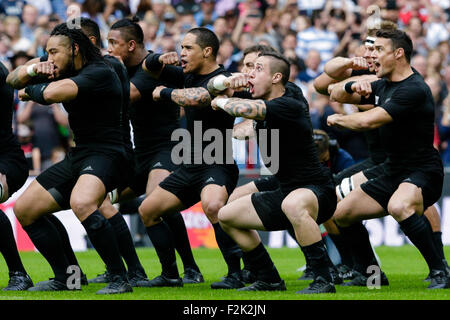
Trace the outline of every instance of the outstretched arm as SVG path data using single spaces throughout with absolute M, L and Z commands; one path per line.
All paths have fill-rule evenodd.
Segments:
M 19 98 L 24 101 L 32 100 L 40 104 L 48 105 L 54 103 L 61 103 L 70 101 L 76 98 L 78 91 L 78 87 L 73 80 L 69 79 L 64 79 L 58 81 L 27 86 L 24 90 L 19 90 Z
M 53 78 L 54 67 L 53 63 L 49 62 L 40 62 L 40 58 L 36 58 L 29 61 L 22 66 L 18 67 L 7 75 L 6 81 L 10 86 L 16 89 L 21 89 L 28 85 L 33 78 L 37 76 L 43 76 L 49 79 Z
M 182 107 L 205 107 L 210 105 L 211 101 L 211 97 L 207 89 L 201 87 L 191 88 L 177 89 L 167 88 L 164 86 L 157 86 L 153 92 L 153 99 L 156 101 L 165 100 L 169 100 L 177 104 Z
M 392 117 L 389 114 L 386 110 L 380 107 L 376 107 L 372 109 L 364 112 L 360 112 L 354 113 L 350 115 L 334 114 L 327 118 L 327 126 L 334 126 L 340 128 L 345 128 L 356 131 L 362 131 L 371 130 L 380 127 L 385 124 L 393 121 Z
M 237 117 L 243 117 L 249 119 L 261 120 L 265 119 L 266 113 L 266 103 L 262 100 L 255 100 L 235 98 L 228 98 L 224 96 L 217 96 L 211 103 L 211 105 L 214 110 L 222 109 L 232 116 Z

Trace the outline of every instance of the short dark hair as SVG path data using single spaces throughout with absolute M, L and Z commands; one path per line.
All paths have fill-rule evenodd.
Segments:
M 96 40 L 95 44 L 98 46 L 102 45 L 101 44 L 101 37 L 100 30 L 98 24 L 94 21 L 90 19 L 83 17 L 81 17 L 80 22 L 83 33 L 87 35 L 89 37 L 93 36 Z
M 313 138 L 316 145 L 318 149 L 319 156 L 323 154 L 329 150 L 330 140 L 329 136 L 328 135 L 325 131 L 318 129 L 314 129 L 313 132 Z
M 196 37 L 196 44 L 197 44 L 203 49 L 207 47 L 211 47 L 212 49 L 212 57 L 216 57 L 220 46 L 218 37 L 217 36 L 214 32 L 206 28 L 202 27 L 197 27 L 199 28 L 194 28 L 189 30 L 188 33 L 194 34 Z
M 394 50 L 400 48 L 404 50 L 406 61 L 410 64 L 411 57 L 413 50 L 413 46 L 411 38 L 403 31 L 396 29 L 390 30 L 382 29 L 377 31 L 376 37 L 390 39 Z
M 271 46 L 267 45 L 264 45 L 258 44 L 246 48 L 244 49 L 243 54 L 244 58 L 247 54 L 251 53 L 260 52 L 258 53 L 267 52 L 278 52 L 276 49 Z
M 144 34 L 141 26 L 137 23 L 139 20 L 136 16 L 131 19 L 125 18 L 117 21 L 111 26 L 110 30 L 120 30 L 122 36 L 126 42 L 131 40 L 135 41 L 137 44 L 142 45 L 144 44 Z
M 275 63 L 271 63 L 270 66 L 270 70 L 272 74 L 279 72 L 282 74 L 282 85 L 286 85 L 289 79 L 290 75 L 290 64 L 288 60 L 281 54 L 277 52 L 261 52 L 258 56 L 258 57 L 265 56 L 270 57 L 276 61 Z

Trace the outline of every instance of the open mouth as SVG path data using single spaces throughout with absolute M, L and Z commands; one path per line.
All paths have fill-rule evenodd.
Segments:
M 184 69 L 185 68 L 187 64 L 186 60 L 182 59 L 181 58 L 180 63 L 181 67 Z
M 251 94 L 255 93 L 254 92 L 254 85 L 250 82 L 248 82 L 248 92 Z
M 373 63 L 374 67 L 374 70 L 377 71 L 379 70 L 380 66 L 381 66 L 379 62 L 375 62 Z

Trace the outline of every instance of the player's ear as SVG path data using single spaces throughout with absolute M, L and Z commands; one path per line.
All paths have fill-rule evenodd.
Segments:
M 282 78 L 282 74 L 280 72 L 276 72 L 272 77 L 272 83 L 275 84 L 281 82 Z
M 212 54 L 212 48 L 210 47 L 205 47 L 203 50 L 203 58 L 209 58 Z
M 400 57 L 404 56 L 404 49 L 402 48 L 397 48 L 394 52 L 394 57 L 397 59 L 402 58 Z
M 78 55 L 79 53 L 79 45 L 76 43 L 72 44 L 74 45 L 73 48 L 73 53 L 74 57 Z
M 135 50 L 137 45 L 136 46 L 136 42 L 134 40 L 130 40 L 128 43 L 128 51 L 130 51 L 130 52 Z

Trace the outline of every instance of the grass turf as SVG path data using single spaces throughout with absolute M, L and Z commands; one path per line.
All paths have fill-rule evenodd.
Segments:
M 83 286 L 81 291 L 71 292 L 10 292 L 0 291 L 0 300 L 356 300 L 450 300 L 450 289 L 432 290 L 426 290 L 428 283 L 421 281 L 426 277 L 428 270 L 426 264 L 415 247 L 406 245 L 401 247 L 378 247 L 376 250 L 382 262 L 382 270 L 387 274 L 391 286 L 370 290 L 365 287 L 348 287 L 336 286 L 337 294 L 305 295 L 300 296 L 294 292 L 306 287 L 309 282 L 296 280 L 302 274 L 295 270 L 304 264 L 304 259 L 299 249 L 284 248 L 280 249 L 269 249 L 272 258 L 287 286 L 287 292 L 238 292 L 234 290 L 210 290 L 210 283 L 219 280 L 227 271 L 221 255 L 218 249 L 194 249 L 194 255 L 205 279 L 205 284 L 186 285 L 182 288 L 134 288 L 134 293 L 104 296 L 95 294 L 105 284 L 91 284 L 87 286 Z M 53 275 L 49 265 L 39 253 L 33 252 L 22 252 L 21 255 L 24 265 L 34 282 L 46 280 Z M 95 250 L 77 253 L 78 260 L 84 272 L 91 278 L 104 271 L 104 266 Z M 138 249 L 138 254 L 150 279 L 160 274 L 160 265 L 154 249 Z M 0 257 L 0 288 L 6 287 L 8 280 L 7 266 Z M 445 250 L 446 256 L 450 256 L 450 247 L 446 246 Z M 182 265 L 179 259 L 179 268 L 182 273 Z

